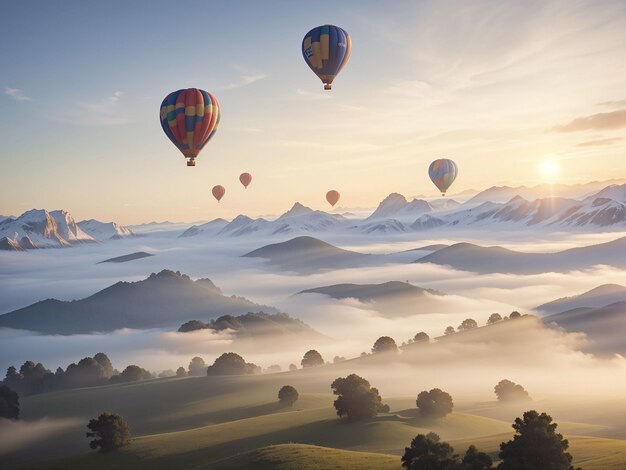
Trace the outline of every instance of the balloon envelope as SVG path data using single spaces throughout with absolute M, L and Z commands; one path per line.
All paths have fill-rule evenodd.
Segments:
M 352 44 L 351 39 L 347 32 L 341 28 L 331 25 L 324 25 L 312 29 L 305 36 L 302 43 L 302 53 L 305 60 L 308 65 L 324 84 L 324 89 L 330 90 L 333 81 L 340 71 L 347 63 L 351 55 Z
M 327 192 L 326 197 L 327 201 L 334 207 L 334 206 L 338 201 L 340 197 L 340 195 L 336 190 L 332 190 Z
M 246 188 L 248 187 L 252 180 L 252 177 L 250 173 L 245 172 L 240 175 L 239 179 L 242 185 Z
M 458 170 L 456 163 L 449 159 L 439 159 L 432 162 L 428 170 L 430 179 L 441 192 L 443 196 L 457 177 Z
M 225 189 L 222 185 L 217 185 L 212 188 L 212 192 L 213 196 L 217 199 L 218 203 L 221 200 L 225 193 Z
M 166 96 L 161 105 L 160 112 L 160 121 L 163 130 L 174 145 L 180 150 L 184 157 L 188 159 L 187 166 L 195 166 L 195 159 L 199 153 L 214 135 L 220 122 L 221 112 L 218 102 L 213 95 L 201 89 L 191 88 L 177 90 Z

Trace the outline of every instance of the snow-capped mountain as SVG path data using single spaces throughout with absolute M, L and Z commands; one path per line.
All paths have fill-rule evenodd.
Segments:
M 403 195 L 396 193 L 392 193 L 381 202 L 376 209 L 366 220 L 370 222 L 375 220 L 386 219 L 395 219 L 402 222 L 413 221 L 419 216 L 425 213 L 431 212 L 433 209 L 429 203 L 420 199 L 415 199 L 409 202 Z
M 203 224 L 199 225 L 194 225 L 190 227 L 184 232 L 179 236 L 180 238 L 191 237 L 202 234 L 214 235 L 223 228 L 229 223 L 226 219 L 218 218 Z
M 83 231 L 91 236 L 98 241 L 102 241 L 110 239 L 120 239 L 135 236 L 135 233 L 127 227 L 118 224 L 114 222 L 102 222 L 95 219 L 90 219 L 79 222 L 78 225 Z
M 6 249 L 28 249 L 70 246 L 74 244 L 96 242 L 94 238 L 84 232 L 75 222 L 73 218 L 68 212 L 60 210 L 50 211 L 33 209 L 16 218 L 11 218 L 0 221 L 0 240 L 3 240 L 2 246 Z

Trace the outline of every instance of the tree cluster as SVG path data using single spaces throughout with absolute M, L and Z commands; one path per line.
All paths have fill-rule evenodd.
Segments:
M 434 388 L 429 391 L 423 391 L 418 394 L 416 401 L 416 405 L 421 415 L 427 418 L 441 418 L 452 412 L 453 408 L 453 401 L 451 395 L 444 391 L 438 388 Z
M 114 413 L 104 412 L 98 418 L 90 420 L 87 426 L 89 430 L 85 436 L 89 438 L 94 438 L 88 445 L 93 449 L 100 449 L 101 452 L 108 452 L 130 444 L 131 435 L 130 428 L 122 416 Z
M 494 391 L 499 401 L 504 402 L 527 401 L 531 399 L 528 393 L 522 386 L 511 381 L 507 379 L 503 379 L 494 387 Z
M 331 385 L 334 394 L 339 397 L 333 402 L 339 417 L 345 416 L 351 421 L 374 417 L 381 412 L 389 412 L 389 406 L 382 403 L 382 399 L 377 389 L 372 387 L 367 380 L 355 374 L 351 374 L 344 378 L 337 378 Z
M 13 420 L 17 420 L 19 416 L 19 395 L 13 390 L 7 386 L 3 385 L 4 386 L 0 386 L 0 418 L 3 418 Z
M 246 363 L 244 359 L 239 355 L 233 352 L 229 352 L 223 354 L 216 359 L 213 364 L 206 369 L 206 376 L 231 375 L 247 375 L 261 372 L 261 367 L 251 363 Z

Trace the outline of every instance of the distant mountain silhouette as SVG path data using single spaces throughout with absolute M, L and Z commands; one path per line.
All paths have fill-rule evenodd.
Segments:
M 253 311 L 277 312 L 275 308 L 256 304 L 242 297 L 226 296 L 208 279 L 199 279 L 194 281 L 186 275 L 168 270 L 163 270 L 157 274 L 153 273 L 145 280 L 134 282 L 119 282 L 87 298 L 68 302 L 54 299 L 45 300 L 0 316 L 0 327 L 4 327 L 29 330 L 51 334 L 72 334 L 96 332 L 107 332 L 122 328 L 139 328 L 178 327 L 181 323 L 190 319 L 199 319 L 205 321 L 227 314 L 241 314 Z
M 533 309 L 546 314 L 552 314 L 583 307 L 592 308 L 600 307 L 621 301 L 626 301 L 626 287 L 616 284 L 604 284 L 581 294 L 569 297 L 565 297 L 540 305 Z
M 344 268 L 358 265 L 364 262 L 371 256 L 339 248 L 315 238 L 307 236 L 302 236 L 280 243 L 272 244 L 265 246 L 243 255 L 245 257 L 266 259 L 271 263 L 279 266 L 284 269 L 300 272 L 310 272 L 322 269 Z
M 496 246 L 490 247 L 484 247 L 468 243 L 458 243 L 434 252 L 415 261 L 417 263 L 430 263 L 449 266 L 461 270 L 481 273 L 513 273 L 528 274 L 548 272 L 564 272 L 577 269 L 585 269 L 595 265 L 607 265 L 619 268 L 626 268 L 626 236 L 610 242 L 594 245 L 570 249 L 554 253 L 523 253 Z
M 148 257 L 154 256 L 154 255 L 146 252 L 140 251 L 141 252 L 136 252 L 129 254 L 116 257 L 107 259 L 98 263 L 98 264 L 107 263 L 121 263 L 143 258 Z

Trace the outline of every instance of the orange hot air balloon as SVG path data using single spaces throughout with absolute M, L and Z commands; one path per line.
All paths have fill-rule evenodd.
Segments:
M 248 187 L 252 180 L 252 175 L 249 173 L 245 172 L 240 175 L 239 179 L 242 185 L 246 188 Z
M 212 193 L 218 202 L 221 200 L 225 193 L 225 189 L 222 185 L 217 185 L 212 188 Z
M 340 193 L 335 190 L 331 190 L 327 192 L 326 197 L 327 201 L 334 207 L 335 205 L 338 201 L 340 197 Z

